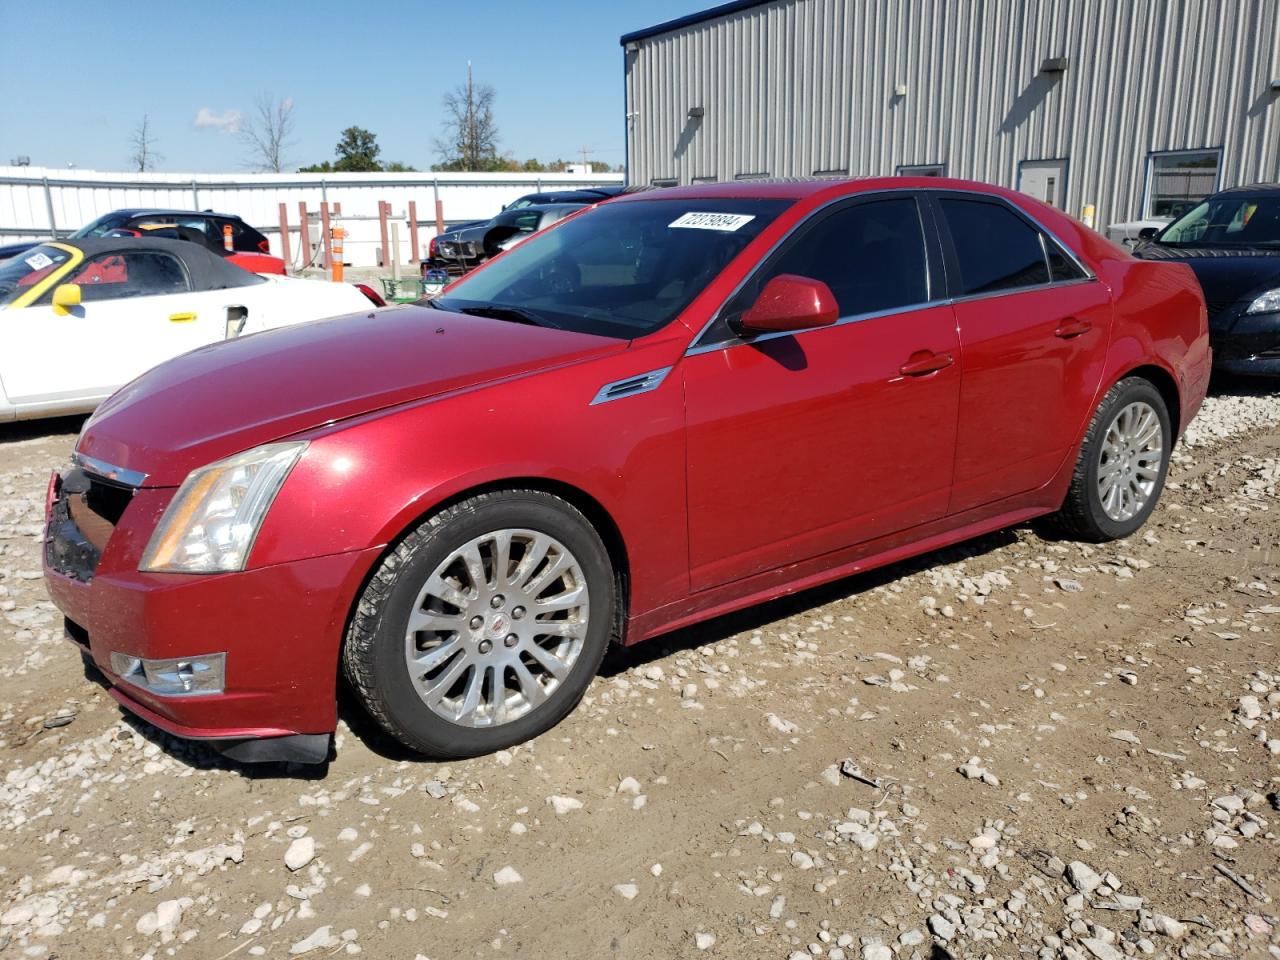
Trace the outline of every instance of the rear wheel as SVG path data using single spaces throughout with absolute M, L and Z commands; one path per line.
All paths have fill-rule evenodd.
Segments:
M 615 603 L 613 574 L 604 545 L 587 520 L 565 500 L 537 491 L 504 491 L 481 495 L 444 510 L 415 529 L 382 562 L 362 596 L 344 647 L 344 669 L 369 713 L 387 732 L 417 752 L 440 757 L 472 756 L 507 747 L 543 733 L 571 711 L 594 676 L 609 641 Z
M 1119 382 L 1108 391 L 1093 416 L 1079 454 L 1072 482 L 1058 519 L 1067 532 L 1080 539 L 1102 541 L 1127 537 L 1140 528 L 1154 509 L 1164 485 L 1173 438 L 1168 410 L 1162 395 L 1149 380 L 1133 376 Z

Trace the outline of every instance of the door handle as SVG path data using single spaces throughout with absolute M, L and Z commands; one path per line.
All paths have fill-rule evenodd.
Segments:
M 1062 320 L 1054 332 L 1055 336 L 1062 339 L 1070 339 L 1083 334 L 1090 330 L 1092 325 L 1090 321 L 1073 317 Z
M 912 359 L 905 363 L 899 368 L 902 375 L 915 377 L 928 375 L 950 366 L 954 361 L 953 355 L 947 353 L 937 354 L 930 352 L 917 352 Z
M 170 322 L 180 323 L 193 321 L 197 319 L 197 314 L 194 312 L 181 312 L 171 314 L 168 318 Z

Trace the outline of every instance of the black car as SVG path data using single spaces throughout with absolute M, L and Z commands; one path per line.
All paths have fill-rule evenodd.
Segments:
M 204 234 L 208 245 L 221 248 L 224 243 L 224 228 L 231 226 L 233 249 L 241 252 L 270 253 L 269 242 L 264 235 L 247 224 L 238 216 L 208 211 L 197 211 L 149 208 L 130 208 L 113 211 L 98 218 L 70 235 L 73 240 L 103 237 L 114 232 L 114 236 L 129 235 L 142 236 L 141 227 L 161 225 L 198 230 Z M 0 260 L 10 258 L 36 246 L 43 241 L 25 241 L 0 247 Z
M 1197 274 L 1207 305 L 1215 368 L 1236 374 L 1280 376 L 1280 183 L 1232 188 L 1211 196 L 1166 227 L 1143 229 L 1133 255 L 1148 260 L 1175 260 L 1184 262 Z
M 517 240 L 546 228 L 574 212 L 589 206 L 590 202 L 566 202 L 562 203 L 540 203 L 517 208 L 512 205 L 490 220 L 455 228 L 430 240 L 427 259 L 422 264 L 423 277 L 432 269 L 460 268 L 464 271 L 499 253 Z
M 619 195 L 629 189 L 621 185 L 580 188 L 569 190 L 541 192 L 524 195 L 503 207 L 501 213 L 522 209 L 535 205 L 562 204 L 593 204 Z M 466 230 L 490 223 L 492 220 L 479 220 L 450 224 L 449 233 Z

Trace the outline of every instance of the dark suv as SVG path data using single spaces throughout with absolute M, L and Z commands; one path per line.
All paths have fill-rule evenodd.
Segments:
M 159 225 L 191 228 L 202 232 L 211 246 L 222 247 L 224 240 L 224 227 L 231 226 L 233 249 L 239 252 L 270 253 L 269 242 L 264 235 L 247 224 L 238 216 L 208 211 L 196 211 L 150 208 L 131 208 L 113 211 L 98 218 L 70 235 L 72 239 L 81 239 L 102 237 L 113 231 L 132 231 L 141 236 L 141 227 Z M 25 241 L 0 247 L 0 260 L 16 256 L 37 245 L 40 241 Z

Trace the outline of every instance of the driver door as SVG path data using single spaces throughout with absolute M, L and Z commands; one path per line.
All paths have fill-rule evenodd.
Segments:
M 51 290 L 30 306 L 4 314 L 6 341 L 0 371 L 9 399 L 16 404 L 85 401 L 93 404 L 111 394 L 116 388 L 168 358 L 222 338 L 226 317 L 215 310 L 208 294 L 193 293 L 186 269 L 176 257 L 158 250 L 99 255 L 89 258 L 62 281 L 80 285 L 81 304 L 62 314 L 54 310 Z
M 953 310 L 943 299 L 940 253 L 927 212 L 911 194 L 878 195 L 841 204 L 815 215 L 763 265 L 693 347 L 682 364 L 686 401 L 691 586 L 698 591 L 756 575 L 943 517 L 949 498 L 956 438 L 961 359 Z M 732 318 L 747 308 L 769 278 L 786 272 L 824 281 L 834 293 L 842 315 L 836 325 L 792 334 L 769 334 L 747 341 L 733 334 Z

